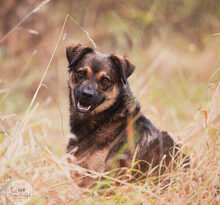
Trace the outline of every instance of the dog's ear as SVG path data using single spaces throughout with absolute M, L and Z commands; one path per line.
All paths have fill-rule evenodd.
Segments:
M 70 68 L 74 66 L 82 59 L 84 55 L 90 52 L 93 52 L 93 49 L 89 47 L 83 46 L 80 45 L 82 44 L 78 44 L 76 45 L 70 46 L 66 48 L 66 56 L 69 63 L 68 68 Z
M 115 54 L 111 54 L 113 55 L 110 55 L 110 58 L 112 62 L 118 71 L 121 77 L 124 84 L 128 83 L 127 82 L 127 78 L 134 72 L 135 68 L 135 67 L 132 62 L 125 57 L 120 56 Z

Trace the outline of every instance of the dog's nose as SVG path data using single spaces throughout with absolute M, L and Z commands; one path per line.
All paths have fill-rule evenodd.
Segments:
M 90 89 L 87 87 L 85 87 L 82 91 L 81 95 L 84 97 L 91 98 L 95 95 L 95 94 L 94 90 Z

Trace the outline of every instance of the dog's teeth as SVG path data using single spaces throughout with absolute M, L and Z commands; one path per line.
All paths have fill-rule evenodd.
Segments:
M 82 110 L 87 111 L 91 108 L 91 106 L 85 107 L 80 104 L 80 102 L 77 103 L 78 108 Z

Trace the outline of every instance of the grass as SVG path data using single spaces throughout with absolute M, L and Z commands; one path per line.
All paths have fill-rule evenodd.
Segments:
M 22 179 L 30 183 L 33 189 L 33 196 L 29 204 L 181 204 L 219 204 L 220 198 L 220 93 L 219 68 L 220 64 L 219 51 L 219 46 L 216 39 L 211 38 L 205 42 L 205 49 L 199 50 L 180 35 L 165 43 L 163 39 L 155 37 L 147 47 L 142 46 L 134 46 L 130 51 L 126 45 L 123 34 L 118 35 L 119 42 L 118 47 L 121 54 L 125 53 L 136 65 L 136 71 L 129 80 L 134 94 L 141 103 L 143 112 L 158 128 L 169 131 L 178 143 L 182 143 L 182 149 L 191 157 L 190 168 L 186 170 L 179 166 L 160 176 L 159 183 L 154 183 L 154 178 L 148 177 L 142 182 L 130 183 L 118 177 L 112 177 L 112 173 L 101 173 L 91 172 L 90 175 L 97 178 L 97 185 L 89 190 L 79 189 L 70 176 L 70 170 L 75 169 L 88 176 L 87 171 L 73 164 L 68 164 L 66 160 L 68 156 L 64 151 L 69 137 L 68 116 L 68 99 L 65 78 L 66 61 L 64 57 L 65 47 L 69 42 L 81 41 L 94 42 L 86 30 L 82 30 L 73 22 L 78 34 L 73 33 L 72 22 L 67 14 L 63 26 L 59 33 L 44 36 L 39 47 L 32 48 L 27 53 L 23 48 L 22 54 L 17 56 L 10 54 L 10 43 L 6 43 L 0 50 L 0 59 L 2 64 L 0 82 L 0 196 L 0 204 L 9 204 L 6 194 L 7 187 L 16 179 Z M 110 12 L 113 17 L 120 20 L 120 27 L 114 26 L 116 34 L 121 27 L 132 30 L 116 13 Z M 109 49 L 112 53 L 110 44 L 100 46 L 95 40 L 99 50 L 105 51 Z M 10 41 L 17 38 L 17 33 L 12 33 L 6 38 Z M 139 45 L 141 44 L 141 40 L 136 35 L 133 40 Z M 52 36 L 50 48 L 44 46 Z M 47 55 L 41 54 L 43 47 Z M 144 32 L 140 29 L 140 33 L 143 39 Z M 98 34 L 93 34 L 94 39 L 98 38 Z M 13 56 L 14 62 L 10 61 Z M 105 180 L 100 180 L 101 176 Z

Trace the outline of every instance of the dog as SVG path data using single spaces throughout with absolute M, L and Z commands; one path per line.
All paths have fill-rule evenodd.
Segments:
M 68 66 L 67 79 L 68 83 L 70 110 L 70 124 L 71 132 L 75 136 L 69 139 L 67 149 L 67 153 L 72 153 L 75 159 L 75 163 L 86 169 L 101 172 L 110 170 L 116 167 L 132 167 L 132 160 L 138 163 L 138 168 L 143 174 L 150 170 L 154 169 L 154 173 L 163 172 L 169 164 L 172 158 L 178 151 L 179 146 L 174 141 L 167 132 L 161 131 L 155 128 L 151 122 L 141 113 L 139 104 L 133 96 L 129 87 L 128 78 L 134 72 L 135 68 L 131 61 L 124 57 L 115 54 L 107 55 L 101 53 L 89 47 L 78 44 L 66 48 L 66 54 L 69 65 Z M 89 179 L 85 178 L 79 182 L 79 186 L 89 186 Z M 161 168 L 161 159 L 163 165 Z

